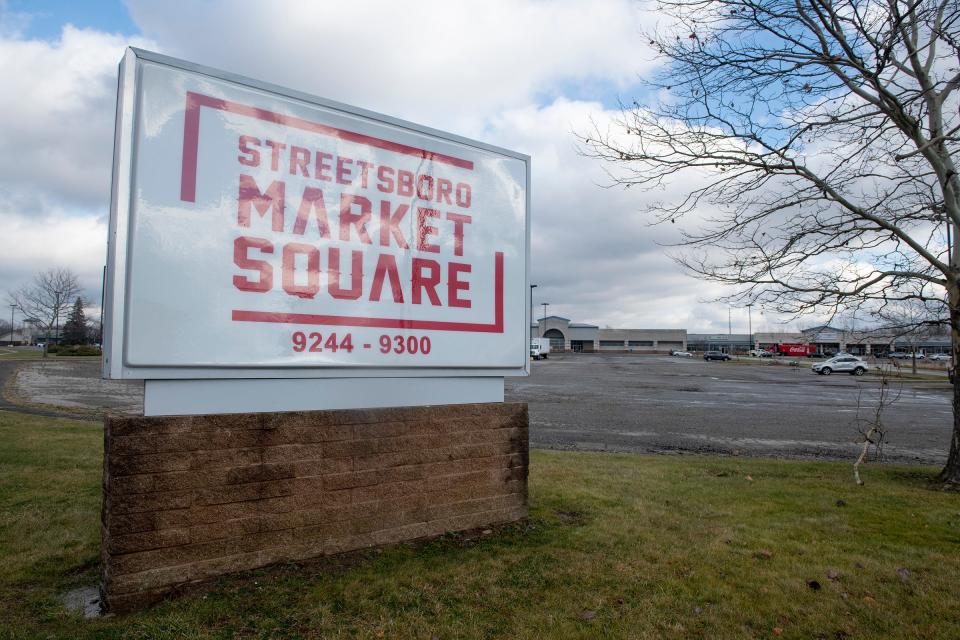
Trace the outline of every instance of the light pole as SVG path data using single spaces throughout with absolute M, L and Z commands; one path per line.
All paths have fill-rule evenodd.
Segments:
M 548 307 L 550 303 L 544 302 L 545 303 L 541 303 L 544 309 L 543 311 L 543 315 L 544 327 L 545 329 L 545 323 L 547 315 L 547 307 Z
M 752 330 L 752 303 L 747 304 L 748 312 L 748 327 L 750 347 L 751 351 L 755 349 L 754 340 Z
M 98 337 L 98 341 L 102 349 L 103 335 L 103 311 L 105 295 L 105 287 L 106 267 L 104 265 L 102 275 L 102 283 L 101 296 L 100 315 Z
M 534 319 L 533 294 L 533 290 L 539 286 L 536 284 L 530 284 L 530 322 L 532 323 Z M 530 331 L 530 327 L 528 327 L 528 332 Z M 531 338 L 534 336 L 530 335 L 529 337 Z
M 14 330 L 14 312 L 17 304 L 10 304 L 11 311 L 10 334 L 10 346 L 13 346 Z

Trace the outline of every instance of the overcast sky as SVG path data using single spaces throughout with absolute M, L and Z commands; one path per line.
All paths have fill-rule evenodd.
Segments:
M 642 91 L 639 80 L 656 68 L 642 32 L 652 29 L 658 18 L 641 0 L 485 0 L 474 2 L 435 1 L 265 2 L 261 0 L 85 2 L 0 0 L 0 185 L 0 293 L 14 289 L 45 268 L 64 265 L 79 273 L 92 307 L 99 307 L 101 273 L 105 254 L 117 65 L 126 46 L 134 45 L 420 123 L 529 154 L 533 163 L 532 282 L 538 283 L 534 303 L 550 302 L 549 312 L 578 321 L 623 328 L 685 328 L 692 332 L 727 332 L 729 311 L 723 304 L 704 302 L 723 292 L 686 274 L 668 258 L 662 245 L 676 239 L 676 228 L 648 227 L 644 201 L 669 198 L 670 193 L 646 194 L 607 188 L 602 166 L 577 154 L 575 132 L 586 132 L 592 119 L 602 125 L 616 114 L 618 98 L 628 102 Z M 747 311 L 733 309 L 733 332 L 747 332 Z M 754 312 L 754 330 L 782 328 Z

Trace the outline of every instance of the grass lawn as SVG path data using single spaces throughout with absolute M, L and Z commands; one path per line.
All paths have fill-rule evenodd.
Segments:
M 44 359 L 43 350 L 35 347 L 0 347 L 0 361 L 5 360 L 40 360 Z M 86 360 L 93 359 L 100 360 L 102 356 L 59 356 L 54 353 L 47 353 L 47 359 L 55 359 L 59 357 L 62 359 L 82 359 Z
M 34 347 L 0 347 L 0 360 L 30 360 L 41 359 L 43 355 L 42 349 L 38 349 Z
M 167 602 L 146 613 L 88 621 L 65 612 L 57 599 L 65 590 L 97 581 L 101 431 L 97 424 L 0 413 L 0 637 L 85 638 L 768 638 L 960 638 L 960 494 L 936 490 L 933 468 L 866 467 L 866 487 L 855 487 L 847 464 L 677 456 L 666 457 L 534 451 L 531 457 L 531 521 L 471 539 L 452 535 L 435 541 L 355 554 L 343 560 L 249 572 Z

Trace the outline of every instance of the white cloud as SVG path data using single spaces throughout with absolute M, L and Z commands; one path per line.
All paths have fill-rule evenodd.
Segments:
M 0 235 L 0 273 L 4 274 L 5 284 L 11 290 L 29 281 L 36 273 L 50 268 L 61 267 L 70 268 L 80 279 L 84 297 L 92 304 L 99 305 L 102 268 L 105 262 L 107 230 L 105 216 L 94 214 L 71 215 L 61 210 L 49 212 L 45 216 L 24 215 L 7 210 L 0 210 L 0 217 L 3 221 L 4 233 Z
M 131 15 L 146 33 L 172 54 L 330 98 L 435 126 L 448 127 L 480 122 L 496 110 L 528 104 L 538 95 L 556 95 L 580 82 L 604 83 L 623 88 L 633 83 L 649 64 L 637 53 L 641 21 L 651 19 L 634 0 L 579 1 L 505 0 L 394 2 L 367 1 L 317 3 L 310 0 L 265 3 L 256 0 L 160 3 L 130 0 Z
M 0 38 L 0 76 L 4 89 L 0 94 L 0 193 L 4 200 L 16 200 L 42 209 L 49 202 L 85 207 L 106 207 L 109 197 L 117 66 L 127 41 L 121 37 L 90 30 L 80 30 L 66 25 L 58 42 L 23 40 L 16 36 Z

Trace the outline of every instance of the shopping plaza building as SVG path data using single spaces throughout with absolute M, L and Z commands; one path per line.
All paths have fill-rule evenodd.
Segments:
M 556 315 L 543 318 L 531 326 L 531 337 L 544 337 L 550 339 L 551 351 L 668 353 L 675 350 L 699 352 L 708 351 L 721 351 L 725 353 L 744 353 L 754 348 L 773 349 L 779 344 L 809 344 L 815 346 L 818 354 L 831 354 L 842 351 L 857 355 L 881 355 L 894 351 L 929 353 L 950 352 L 950 335 L 916 335 L 906 336 L 883 330 L 844 330 L 824 325 L 795 332 L 757 332 L 753 334 L 693 334 L 684 329 L 625 329 L 601 328 L 597 325 L 572 322 L 568 319 Z

